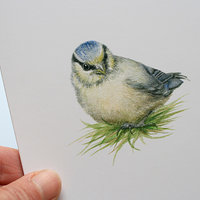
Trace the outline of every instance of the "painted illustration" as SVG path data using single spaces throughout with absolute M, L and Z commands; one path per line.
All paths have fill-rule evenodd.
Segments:
M 165 104 L 169 99 L 174 90 L 182 85 L 183 81 L 187 77 L 178 72 L 174 73 L 165 73 L 157 69 L 152 68 L 134 60 L 114 55 L 110 51 L 107 46 L 96 41 L 87 41 L 76 48 L 72 56 L 72 83 L 75 89 L 77 99 L 82 107 L 97 123 L 93 124 L 83 123 L 90 129 L 88 133 L 81 138 L 84 142 L 85 147 L 81 153 L 85 153 L 93 149 L 96 149 L 95 153 L 107 147 L 111 147 L 113 152 L 115 152 L 114 159 L 124 144 L 128 143 L 133 149 L 137 149 L 134 143 L 139 139 L 144 142 L 143 138 L 162 138 L 170 135 L 165 132 L 171 129 L 166 126 L 174 119 L 174 115 L 183 111 L 177 108 L 183 102 L 179 99 L 167 105 Z

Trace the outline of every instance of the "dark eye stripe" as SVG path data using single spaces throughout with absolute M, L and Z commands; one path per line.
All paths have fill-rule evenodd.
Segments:
M 97 68 L 93 65 L 83 64 L 82 67 L 85 71 L 93 70 Z
M 96 69 L 97 68 L 93 65 L 86 64 L 80 61 L 76 58 L 74 54 L 73 53 L 72 60 L 74 62 L 76 62 L 80 64 L 83 69 L 83 70 L 87 71 Z

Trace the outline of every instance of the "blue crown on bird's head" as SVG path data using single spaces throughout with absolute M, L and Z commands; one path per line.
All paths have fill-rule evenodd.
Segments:
M 95 60 L 102 55 L 103 47 L 102 49 L 102 44 L 98 42 L 94 41 L 88 41 L 84 43 L 83 43 L 79 46 L 76 48 L 75 53 L 76 57 L 77 57 L 83 62 L 90 62 Z

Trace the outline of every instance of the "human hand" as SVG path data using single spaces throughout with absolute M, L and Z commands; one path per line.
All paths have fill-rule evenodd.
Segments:
M 61 182 L 59 176 L 54 171 L 48 170 L 44 170 L 30 173 L 24 176 L 19 155 L 18 150 L 10 148 L 0 146 L 0 199 L 3 200 L 50 200 L 57 199 L 59 195 L 61 188 Z

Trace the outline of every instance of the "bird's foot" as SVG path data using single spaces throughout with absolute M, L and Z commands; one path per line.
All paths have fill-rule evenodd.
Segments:
M 137 124 L 131 123 L 124 123 L 121 127 L 121 129 L 124 129 L 122 130 L 126 129 L 139 128 L 146 126 L 144 123 L 145 122 L 141 122 Z
M 146 126 L 143 121 L 137 124 L 131 123 L 125 123 L 122 125 L 121 126 L 118 131 L 117 134 L 117 136 L 120 136 L 122 134 L 121 130 L 125 130 L 130 129 L 128 130 L 132 133 L 131 129 L 132 130 L 134 128 L 140 128 Z

